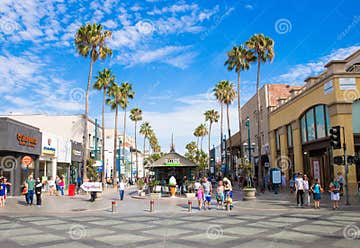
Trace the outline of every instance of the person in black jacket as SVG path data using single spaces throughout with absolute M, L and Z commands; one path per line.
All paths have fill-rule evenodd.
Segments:
M 35 187 L 35 191 L 37 203 L 36 204 L 37 206 L 41 206 L 41 198 L 42 188 L 42 184 L 40 178 L 37 178 L 36 180 Z

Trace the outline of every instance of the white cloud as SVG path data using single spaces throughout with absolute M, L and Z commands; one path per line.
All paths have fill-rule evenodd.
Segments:
M 286 73 L 270 78 L 269 82 L 274 83 L 297 84 L 303 84 L 305 79 L 310 76 L 318 74 L 325 70 L 324 66 L 330 61 L 333 60 L 344 59 L 356 51 L 360 49 L 360 46 L 351 46 L 351 47 L 336 49 L 338 50 L 334 50 L 329 54 L 319 58 L 320 59 L 303 64 L 298 64 L 291 67 Z

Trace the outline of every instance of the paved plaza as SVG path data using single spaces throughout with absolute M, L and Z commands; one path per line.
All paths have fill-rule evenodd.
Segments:
M 0 211 L 0 247 L 43 247 L 52 248 L 73 247 L 80 248 L 103 247 L 236 247 L 307 247 L 358 247 L 360 239 L 360 211 L 356 206 L 344 207 L 335 212 L 325 204 L 323 209 L 318 210 L 307 208 L 297 208 L 290 202 L 285 200 L 285 195 L 276 196 L 269 193 L 259 198 L 254 202 L 236 201 L 234 210 L 230 212 L 223 210 L 217 210 L 214 205 L 210 211 L 199 211 L 195 206 L 190 214 L 187 208 L 187 198 L 155 200 L 155 212 L 149 212 L 149 199 L 133 199 L 128 195 L 124 202 L 117 201 L 116 213 L 111 212 L 110 202 L 116 198 L 115 192 L 108 192 L 94 205 L 83 205 L 88 208 L 70 207 L 72 203 L 77 206 L 85 201 L 85 197 L 71 200 L 65 198 L 58 205 L 68 205 L 67 210 L 64 206 L 57 212 L 51 207 L 52 212 L 45 206 L 40 208 L 34 207 L 18 206 L 12 208 L 17 212 L 8 209 Z

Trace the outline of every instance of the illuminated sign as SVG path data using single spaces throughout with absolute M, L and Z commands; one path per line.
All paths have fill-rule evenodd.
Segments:
M 17 139 L 19 143 L 19 145 L 21 145 L 34 148 L 37 145 L 38 141 L 36 138 L 24 135 L 20 133 L 17 133 Z
M 180 162 L 180 160 L 178 159 L 166 159 L 164 165 L 169 166 L 177 166 L 181 165 Z
M 34 168 L 33 163 L 33 161 L 31 157 L 29 156 L 24 156 L 21 161 L 22 170 L 23 169 L 32 169 Z

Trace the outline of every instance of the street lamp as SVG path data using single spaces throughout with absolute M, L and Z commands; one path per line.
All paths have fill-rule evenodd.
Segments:
M 250 120 L 248 117 L 246 120 L 246 124 L 245 124 L 248 130 L 248 154 L 249 162 L 251 162 L 251 148 L 250 133 Z
M 120 137 L 119 139 L 119 147 L 118 152 L 119 164 L 118 177 L 119 183 L 121 180 L 121 147 L 122 141 Z

